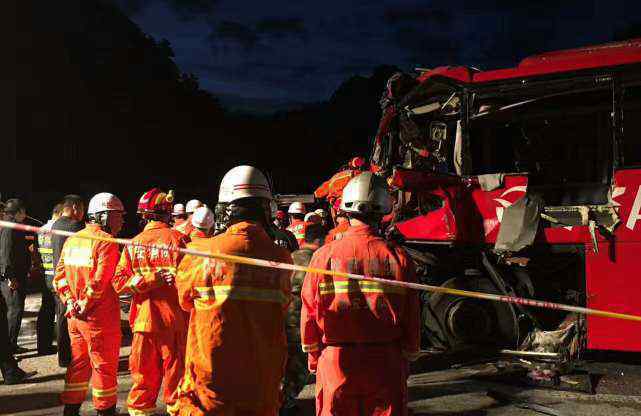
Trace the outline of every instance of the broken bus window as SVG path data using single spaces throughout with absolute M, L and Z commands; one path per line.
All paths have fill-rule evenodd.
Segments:
M 611 114 L 612 96 L 610 88 L 603 89 L 558 95 L 540 99 L 519 100 L 524 103 L 509 109 L 511 103 L 496 101 L 479 107 L 479 112 L 487 111 L 487 116 L 472 118 L 470 126 L 470 144 L 472 156 L 473 174 L 500 173 L 528 173 L 530 189 L 542 195 L 547 205 L 607 204 L 607 192 L 611 168 L 612 130 Z M 492 111 L 500 108 L 509 108 L 503 111 Z

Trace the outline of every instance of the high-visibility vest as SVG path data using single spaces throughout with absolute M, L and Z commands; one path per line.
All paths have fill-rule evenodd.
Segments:
M 51 235 L 47 234 L 38 234 L 38 251 L 40 255 L 42 261 L 42 265 L 44 269 L 45 276 L 48 281 L 52 280 L 55 273 L 55 266 L 53 263 L 53 247 L 51 237 Z
M 287 229 L 289 231 L 293 234 L 297 241 L 300 246 L 305 240 L 305 234 L 308 223 L 300 220 L 294 220 Z

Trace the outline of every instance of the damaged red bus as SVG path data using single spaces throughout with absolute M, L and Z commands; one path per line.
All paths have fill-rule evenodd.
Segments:
M 412 254 L 425 283 L 532 298 L 641 315 L 641 39 L 542 54 L 526 58 L 515 68 L 487 71 L 464 67 L 445 67 L 422 71 L 418 77 L 396 76 L 388 82 L 382 119 L 372 147 L 371 169 L 387 177 L 396 200 L 391 231 Z M 584 349 L 641 352 L 641 328 L 638 323 L 598 317 L 578 317 L 554 311 L 434 294 L 424 298 L 425 337 L 430 346 L 451 350 L 487 345 L 526 350 L 560 352 L 572 357 Z

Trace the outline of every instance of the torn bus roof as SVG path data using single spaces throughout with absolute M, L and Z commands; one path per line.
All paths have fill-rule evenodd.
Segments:
M 418 79 L 422 83 L 434 77 L 445 77 L 462 84 L 474 84 L 516 78 L 520 78 L 587 69 L 641 63 L 641 38 L 618 42 L 614 42 L 601 45 L 557 51 L 533 55 L 522 60 L 517 67 L 485 71 L 480 71 L 473 68 L 462 66 L 445 66 L 422 72 Z

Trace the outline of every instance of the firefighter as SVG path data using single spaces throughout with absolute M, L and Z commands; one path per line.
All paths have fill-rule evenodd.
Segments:
M 188 201 L 186 206 L 185 209 L 188 216 L 192 216 L 195 210 L 205 205 L 202 202 L 196 199 L 191 199 L 193 200 Z
M 60 398 L 65 405 L 64 416 L 79 416 L 79 409 L 87 394 L 89 381 L 91 377 L 93 403 L 99 415 L 116 415 L 117 389 L 117 374 L 121 336 L 119 300 L 111 284 L 119 260 L 119 249 L 118 244 L 72 237 L 66 240 L 54 275 L 53 285 L 61 300 L 67 307 L 68 330 L 71 342 L 71 362 L 67 369 L 64 390 Z M 76 233 L 77 237 L 86 236 L 109 237 L 116 236 L 123 226 L 124 208 L 122 202 L 111 193 L 99 193 L 90 200 L 87 212 L 88 221 L 84 229 Z
M 211 231 L 213 231 L 214 223 L 214 213 L 207 207 L 203 206 L 196 209 L 193 214 L 191 222 L 194 228 L 190 235 L 190 240 L 193 241 L 197 239 L 209 238 L 211 235 Z
M 278 214 L 280 212 L 284 214 L 284 212 L 278 210 L 276 202 L 272 200 L 270 204 L 272 222 L 268 226 L 266 229 L 267 232 L 275 243 L 277 245 L 286 249 L 291 253 L 299 249 L 299 246 L 297 240 L 292 232 L 279 225 Z
M 358 175 L 367 169 L 367 165 L 365 161 L 362 157 L 354 157 L 341 167 L 338 172 L 322 184 L 315 190 L 314 194 L 317 199 L 321 199 L 326 198 L 329 203 L 333 204 L 336 199 L 341 197 L 343 189 L 352 178 Z
M 309 212 L 305 214 L 304 221 L 304 222 L 309 223 L 317 224 L 321 224 L 322 220 L 322 218 L 315 212 Z
M 281 210 L 277 210 L 275 216 L 274 224 L 280 229 L 282 230 L 286 230 L 287 226 L 287 214 L 285 211 Z
M 185 222 L 187 218 L 187 215 L 184 204 L 178 203 L 174 205 L 172 213 L 172 218 L 173 228 L 179 227 L 180 226 Z
M 86 204 L 82 197 L 72 194 L 66 196 L 61 200 L 62 208 L 62 212 L 59 219 L 53 223 L 50 229 L 74 233 L 81 231 L 85 227 L 84 215 L 85 217 Z M 58 354 L 58 363 L 60 367 L 67 367 L 71 360 L 71 348 L 67 320 L 65 316 L 66 310 L 66 305 L 60 302 L 59 297 L 56 297 L 56 331 Z M 63 247 L 67 237 L 60 235 L 51 235 L 51 242 L 54 268 L 59 262 Z
M 327 211 L 321 208 L 319 208 L 314 211 L 321 219 L 321 224 L 326 233 L 330 228 L 331 230 L 331 225 L 330 217 L 327 212 Z
M 304 218 L 306 213 L 305 208 L 303 203 L 299 202 L 293 202 L 289 207 L 288 212 L 290 220 L 290 224 L 287 228 L 287 230 L 293 233 L 297 241 L 299 246 L 304 242 L 305 231 L 306 225 Z
M 190 416 L 209 415 L 276 415 L 280 404 L 280 388 L 287 352 L 285 332 L 285 317 L 291 293 L 290 272 L 273 270 L 217 260 L 186 255 L 179 267 L 176 283 L 181 305 L 190 315 L 185 375 L 179 387 L 177 407 L 180 415 Z M 266 178 L 258 169 L 250 166 L 238 166 L 229 171 L 222 180 L 216 210 L 216 224 L 223 232 L 208 240 L 201 240 L 205 252 L 237 255 L 280 262 L 292 263 L 291 255 L 284 249 L 275 245 L 265 230 L 270 222 L 270 202 L 272 194 Z
M 172 395 L 176 388 L 183 372 L 187 324 L 185 316 L 178 303 L 177 291 L 173 285 L 177 266 L 182 256 L 175 249 L 185 247 L 187 237 L 169 226 L 173 196 L 171 192 L 165 193 L 156 187 L 144 194 L 139 201 L 137 211 L 146 224 L 143 231 L 132 239 L 133 245 L 127 247 L 122 253 L 114 279 L 113 285 L 118 293 L 133 293 L 130 315 L 130 322 L 133 334 L 129 366 L 133 383 L 127 401 L 129 414 L 133 416 L 143 416 L 155 413 L 156 402 L 162 383 L 164 387 L 163 395 L 168 411 L 172 415 L 174 399 Z M 155 248 L 136 246 L 135 242 L 155 246 Z
M 317 374 L 316 415 L 406 415 L 408 360 L 417 357 L 419 346 L 419 302 L 417 292 L 375 282 L 350 280 L 314 273 L 307 273 L 302 288 L 301 334 L 303 351 L 307 352 L 309 370 Z M 309 267 L 376 276 L 399 281 L 415 282 L 416 278 L 411 259 L 401 247 L 380 237 L 377 232 L 382 216 L 391 210 L 391 201 L 385 180 L 368 172 L 353 178 L 344 189 L 341 208 L 347 215 L 351 225 L 342 239 L 330 243 L 317 250 L 313 257 Z
M 285 230 L 287 227 L 287 214 L 282 210 L 278 209 L 278 205 L 276 201 L 272 201 L 270 205 L 273 223 L 278 229 Z
M 196 199 L 191 199 L 193 200 L 188 201 L 185 210 L 187 215 L 187 219 L 183 223 L 178 226 L 174 227 L 174 228 L 182 233 L 186 236 L 189 236 L 193 230 L 192 219 L 193 214 L 196 209 L 205 205 L 202 202 Z

